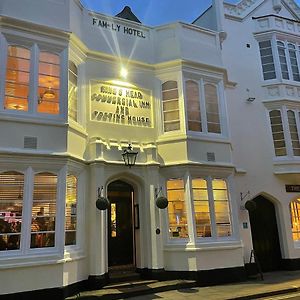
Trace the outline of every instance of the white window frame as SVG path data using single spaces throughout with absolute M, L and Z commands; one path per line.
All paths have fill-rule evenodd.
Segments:
M 68 51 L 67 47 L 60 46 L 56 46 L 54 41 L 50 43 L 41 42 L 23 38 L 19 36 L 6 35 L 5 33 L 0 33 L 0 62 L 1 66 L 0 75 L 0 116 L 21 118 L 28 119 L 34 119 L 44 121 L 46 120 L 51 121 L 65 122 L 67 118 L 67 103 L 62 99 L 67 99 L 68 95 Z M 28 111 L 21 111 L 4 109 L 4 101 L 7 59 L 7 49 L 9 45 L 23 47 L 30 50 L 30 75 L 29 88 L 28 107 Z M 54 114 L 42 113 L 37 112 L 38 99 L 39 51 L 47 52 L 59 55 L 60 59 L 60 81 L 59 114 L 55 115 Z
M 279 160 L 295 159 L 299 159 L 300 161 L 300 155 L 294 155 L 290 133 L 288 118 L 287 111 L 292 110 L 295 114 L 296 123 L 299 142 L 300 140 L 300 107 L 294 107 L 289 105 L 283 104 L 281 105 L 277 105 L 273 107 L 268 108 L 267 113 L 268 122 L 269 124 L 269 128 L 271 136 L 273 153 L 274 159 Z M 281 114 L 283 130 L 286 149 L 286 151 L 287 155 L 283 156 L 276 156 L 275 153 L 274 143 L 272 134 L 271 123 L 270 119 L 269 112 L 274 110 L 278 110 Z
M 166 209 L 164 213 L 165 218 L 165 227 L 164 238 L 166 246 L 184 245 L 197 246 L 197 245 L 208 246 L 214 243 L 230 243 L 235 242 L 239 239 L 237 226 L 238 222 L 238 217 L 236 212 L 237 208 L 233 200 L 232 175 L 226 172 L 225 173 L 221 172 L 220 174 L 215 173 L 214 175 L 206 173 L 200 173 L 194 170 L 182 172 L 182 176 L 179 175 L 175 177 L 183 179 L 185 188 L 185 203 L 189 238 L 178 238 L 170 237 L 169 230 L 169 219 L 168 210 Z M 197 237 L 195 216 L 194 207 L 194 203 L 192 195 L 192 178 L 202 178 L 207 180 L 207 185 L 209 196 L 209 201 L 211 224 L 212 237 Z M 229 214 L 231 229 L 231 236 L 218 237 L 216 233 L 217 231 L 214 211 L 214 199 L 212 195 L 212 179 L 223 179 L 226 183 L 228 196 Z M 166 183 L 169 179 L 176 178 L 172 176 L 165 177 L 165 184 L 164 191 L 167 192 Z
M 186 82 L 190 80 L 198 84 L 199 91 L 200 113 L 201 115 L 202 131 L 194 131 L 188 130 L 188 116 L 187 109 L 185 109 L 185 124 L 187 132 L 190 135 L 203 136 L 215 138 L 221 138 L 228 137 L 227 115 L 226 110 L 224 90 L 224 85 L 222 80 L 203 77 L 196 79 L 191 76 L 185 76 L 184 79 L 184 88 L 183 86 L 184 94 L 184 101 L 186 108 L 188 104 L 187 99 L 186 86 Z M 208 132 L 206 107 L 205 94 L 205 84 L 210 84 L 216 86 L 217 96 L 219 117 L 220 127 L 221 133 Z

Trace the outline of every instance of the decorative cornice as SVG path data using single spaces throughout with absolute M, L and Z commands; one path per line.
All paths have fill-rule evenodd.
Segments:
M 267 0 L 241 0 L 239 3 L 235 4 L 228 3 L 224 3 L 224 9 L 225 15 L 232 18 L 243 19 L 248 15 L 257 7 Z M 281 2 L 285 4 L 295 15 L 299 20 L 300 18 L 300 9 L 299 7 L 294 0 L 281 0 Z

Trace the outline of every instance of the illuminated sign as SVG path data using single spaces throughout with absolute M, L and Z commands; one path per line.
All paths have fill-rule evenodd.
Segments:
M 128 35 L 137 37 L 142 38 L 146 38 L 145 32 L 144 31 L 133 28 L 134 27 L 125 26 L 112 22 L 93 17 L 92 20 L 92 25 L 97 27 L 102 28 L 113 31 L 114 32 L 122 33 Z
M 152 127 L 152 104 L 150 100 L 150 93 L 144 90 L 105 83 L 92 83 L 91 102 L 91 120 L 96 121 L 116 124 L 146 127 Z
M 286 189 L 286 192 L 294 192 L 299 193 L 300 191 L 300 185 L 285 185 Z

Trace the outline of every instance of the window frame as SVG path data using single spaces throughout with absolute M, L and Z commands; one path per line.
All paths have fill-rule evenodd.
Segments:
M 294 106 L 289 104 L 281 103 L 277 103 L 277 105 L 270 105 L 267 109 L 267 115 L 269 127 L 270 136 L 272 143 L 273 155 L 274 159 L 279 160 L 286 160 L 291 159 L 295 160 L 296 159 L 300 160 L 300 155 L 294 155 L 293 147 L 292 142 L 289 125 L 288 112 L 290 110 L 294 112 L 295 116 L 296 123 L 299 143 L 300 143 L 300 107 Z M 280 111 L 282 123 L 284 138 L 286 150 L 286 155 L 282 156 L 276 156 L 275 152 L 273 134 L 271 126 L 271 121 L 269 116 L 270 112 L 275 110 Z
M 209 172 L 200 173 L 197 171 L 192 169 L 182 173 L 182 177 L 178 174 L 175 179 L 183 179 L 185 190 L 185 205 L 186 209 L 188 233 L 189 237 L 185 238 L 178 238 L 170 237 L 169 230 L 169 215 L 168 208 L 166 209 L 164 214 L 165 218 L 165 228 L 164 237 L 166 246 L 179 245 L 208 246 L 214 243 L 233 243 L 238 241 L 239 237 L 237 226 L 237 214 L 235 210 L 237 208 L 233 200 L 232 181 L 232 174 L 229 172 L 217 172 L 213 175 Z M 197 237 L 195 214 L 192 185 L 192 178 L 202 178 L 208 180 L 208 193 L 212 195 L 212 179 L 223 179 L 226 183 L 228 200 L 229 218 L 231 229 L 231 236 L 217 236 L 217 231 L 214 206 L 214 197 L 209 194 L 209 201 L 212 235 L 211 237 Z M 174 176 L 168 176 L 173 172 L 167 171 L 164 177 L 165 182 L 164 187 L 165 194 L 167 195 L 167 181 L 170 179 L 174 179 Z
M 188 117 L 188 111 L 189 110 L 185 109 L 185 118 L 186 131 L 189 135 L 211 137 L 215 139 L 221 138 L 228 137 L 227 113 L 226 109 L 225 100 L 224 89 L 223 80 L 219 78 L 212 78 L 201 76 L 194 76 L 186 75 L 183 82 L 184 100 L 185 108 L 187 108 L 188 104 L 187 91 L 187 87 L 186 82 L 191 81 L 198 84 L 200 109 L 202 129 L 202 131 L 195 131 L 189 130 L 188 125 L 189 120 Z M 212 132 L 208 132 L 208 125 L 206 104 L 205 91 L 205 85 L 214 85 L 216 89 L 217 98 L 220 133 Z
M 0 116 L 3 116 L 7 118 L 22 118 L 30 120 L 35 119 L 43 123 L 45 120 L 57 123 L 65 122 L 67 118 L 67 104 L 61 100 L 67 98 L 67 84 L 68 86 L 66 68 L 68 57 L 68 45 L 57 45 L 54 39 L 51 44 L 36 40 L 26 39 L 17 35 L 12 35 L 2 32 L 0 35 L 0 62 L 3 66 L 0 70 Z M 17 46 L 29 49 L 31 58 L 30 63 L 29 95 L 28 100 L 28 111 L 8 110 L 4 108 L 5 86 L 7 62 L 8 46 Z M 39 51 L 53 53 L 59 55 L 60 63 L 60 67 L 59 110 L 59 114 L 41 113 L 37 111 L 38 99 L 38 83 Z

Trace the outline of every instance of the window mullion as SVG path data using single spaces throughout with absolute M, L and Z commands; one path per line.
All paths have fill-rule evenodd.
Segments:
M 24 187 L 23 202 L 22 233 L 21 233 L 22 253 L 26 254 L 30 248 L 31 230 L 32 208 L 33 190 L 33 186 L 34 174 L 33 169 L 30 167 L 26 170 L 25 175 Z
M 281 110 L 282 116 L 282 124 L 284 132 L 284 138 L 286 143 L 287 156 L 292 157 L 293 155 L 293 151 L 291 138 L 290 134 L 288 117 L 287 112 L 287 107 L 285 106 L 283 106 Z
M 289 51 L 287 42 L 285 41 L 284 43 L 285 47 L 284 49 L 286 58 L 287 66 L 289 75 L 289 79 L 291 80 L 295 80 L 294 79 L 293 73 L 291 65 L 291 60 Z
M 275 67 L 276 77 L 277 78 L 281 80 L 282 80 L 282 75 L 280 62 L 279 58 L 279 54 L 277 45 L 277 41 L 275 36 L 273 36 L 271 40 L 272 51 L 273 55 L 274 63 Z
M 202 125 L 202 130 L 204 133 L 208 133 L 207 122 L 206 108 L 205 103 L 205 96 L 204 85 L 204 81 L 202 77 L 200 80 L 199 86 L 200 96 L 199 102 L 200 100 L 200 109 Z
M 6 41 L 6 40 L 2 34 L 0 32 L 0 67 L 1 65 L 0 72 L 0 110 L 1 112 L 4 108 L 5 86 L 6 71 L 7 55 L 7 50 L 8 44 Z
M 193 203 L 192 188 L 192 184 L 191 179 L 192 181 L 190 174 L 186 174 L 185 178 L 186 190 L 186 198 L 185 196 L 186 204 L 187 219 L 188 225 L 188 231 L 190 239 L 191 244 L 195 244 L 196 229 L 195 220 L 194 208 Z
M 37 45 L 38 44 L 34 44 L 32 48 L 31 55 L 30 76 L 30 86 L 29 107 L 29 111 L 32 112 L 37 113 L 38 95 L 38 83 L 39 63 L 39 49 Z
M 211 228 L 212 236 L 213 238 L 217 238 L 217 234 L 216 221 L 215 212 L 214 201 L 212 185 L 212 178 L 210 177 L 206 179 L 207 181 L 207 186 L 209 202 L 209 206 L 211 222 Z

